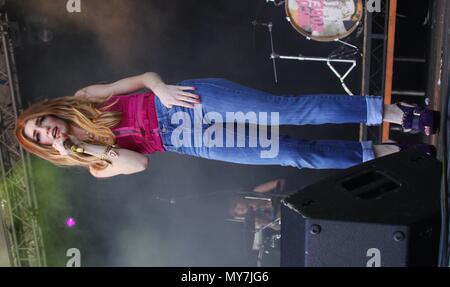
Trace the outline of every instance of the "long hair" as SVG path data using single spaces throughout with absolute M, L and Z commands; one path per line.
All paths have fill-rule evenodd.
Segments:
M 61 119 L 72 125 L 76 125 L 83 129 L 91 134 L 96 136 L 97 140 L 85 140 L 89 143 L 102 145 L 113 144 L 116 142 L 111 128 L 117 125 L 121 119 L 122 113 L 114 111 L 104 111 L 109 107 L 115 104 L 116 101 L 103 107 L 99 108 L 98 104 L 105 103 L 111 96 L 101 98 L 97 98 L 65 96 L 58 98 L 47 100 L 33 104 L 20 114 L 16 122 L 15 133 L 16 138 L 24 149 L 33 154 L 58 166 L 74 166 L 91 167 L 97 170 L 101 170 L 108 166 L 108 163 L 94 156 L 85 154 L 71 153 L 66 156 L 62 156 L 57 150 L 50 146 L 41 145 L 28 138 L 24 132 L 25 125 L 28 120 L 43 116 L 53 116 Z

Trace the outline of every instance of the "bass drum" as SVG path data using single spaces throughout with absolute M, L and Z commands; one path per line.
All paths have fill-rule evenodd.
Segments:
M 293 27 L 302 35 L 309 39 L 324 42 L 329 42 L 338 40 L 347 37 L 357 28 L 361 21 L 363 14 L 363 0 L 285 0 L 285 8 L 287 17 Z

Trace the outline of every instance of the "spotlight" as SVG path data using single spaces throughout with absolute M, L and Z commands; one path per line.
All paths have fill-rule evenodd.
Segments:
M 76 226 L 76 222 L 74 218 L 71 217 L 67 219 L 66 222 L 67 227 L 72 228 Z

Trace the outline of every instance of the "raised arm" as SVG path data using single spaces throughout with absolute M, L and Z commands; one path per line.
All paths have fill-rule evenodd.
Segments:
M 123 174 L 130 174 L 137 173 L 143 171 L 148 167 L 148 163 L 149 159 L 145 155 L 126 149 L 115 148 L 113 151 L 114 156 L 107 155 L 106 159 L 112 163 L 105 168 L 101 170 L 96 170 L 90 167 L 90 173 L 94 176 L 98 178 L 105 178 Z M 85 153 L 100 157 L 105 150 L 105 146 L 96 145 L 84 143 Z
M 115 82 L 108 84 L 103 84 L 91 85 L 81 89 L 75 93 L 74 97 L 99 97 L 103 98 L 108 96 L 115 95 L 127 94 L 143 89 L 147 88 L 152 90 L 156 89 L 158 85 L 162 85 L 164 84 L 158 74 L 152 72 L 148 72 L 143 74 L 131 77 L 125 78 Z
M 75 93 L 74 97 L 99 98 L 104 98 L 110 96 L 128 94 L 146 88 L 152 90 L 156 96 L 160 99 L 162 104 L 167 107 L 170 108 L 175 105 L 189 108 L 193 108 L 195 103 L 200 103 L 198 95 L 188 92 L 196 89 L 193 87 L 171 85 L 166 85 L 161 79 L 159 75 L 153 72 L 148 72 L 140 75 L 126 78 L 110 84 L 104 84 L 92 85 L 79 90 Z
M 62 156 L 66 156 L 73 152 L 78 152 L 87 154 L 108 161 L 109 163 L 105 169 L 97 170 L 90 166 L 90 173 L 96 177 L 109 177 L 121 174 L 130 174 L 140 172 L 147 168 L 149 159 L 146 155 L 131 150 L 110 146 L 98 145 L 85 142 L 79 140 L 73 135 L 63 133 L 62 136 L 55 139 L 52 145 Z

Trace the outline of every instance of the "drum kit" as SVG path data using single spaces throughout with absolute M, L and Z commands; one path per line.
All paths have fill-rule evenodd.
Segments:
M 348 37 L 360 27 L 363 15 L 363 0 L 287 0 L 283 1 L 271 0 L 265 0 L 267 4 L 271 2 L 276 7 L 284 7 L 286 15 L 286 19 L 299 34 L 309 40 L 320 42 L 338 42 L 340 46 L 326 57 L 309 57 L 301 55 L 296 56 L 282 55 L 276 53 L 274 48 L 273 33 L 273 22 L 263 23 L 258 22 L 255 20 L 251 22 L 254 27 L 259 26 L 265 27 L 269 33 L 272 52 L 270 56 L 273 66 L 275 82 L 278 83 L 278 76 L 276 62 L 278 60 L 291 60 L 320 62 L 325 63 L 339 80 L 343 88 L 349 95 L 354 95 L 344 81 L 356 66 L 357 56 L 360 55 L 358 47 L 342 40 Z M 337 70 L 336 65 L 343 65 L 350 66 L 345 73 L 341 73 Z
M 273 210 L 265 209 L 265 215 L 261 215 L 261 209 L 255 209 L 249 208 L 245 215 L 241 217 L 236 217 L 226 220 L 229 222 L 235 222 L 243 224 L 243 230 L 244 240 L 247 244 L 251 242 L 251 249 L 256 255 L 256 266 L 261 267 L 268 267 L 279 266 L 280 254 L 281 232 L 281 226 L 280 211 L 281 201 L 289 194 L 295 192 L 286 190 L 280 186 L 277 186 L 275 190 L 261 194 L 255 191 L 247 192 L 239 192 L 240 198 L 256 203 L 257 202 L 263 203 L 270 202 Z M 258 220 L 266 219 L 264 224 L 257 224 Z M 268 213 L 272 214 L 267 218 Z
M 243 218 L 235 217 L 226 221 L 231 222 L 243 223 L 243 227 L 242 231 L 244 236 L 244 242 L 251 243 L 251 250 L 256 253 L 256 265 L 260 267 L 279 266 L 280 247 L 281 237 L 281 218 L 278 216 L 263 226 L 256 226 L 257 218 L 256 211 L 250 209 Z M 251 197 L 246 196 L 245 199 L 267 200 L 272 201 L 269 198 Z M 277 208 L 279 209 L 279 204 Z

